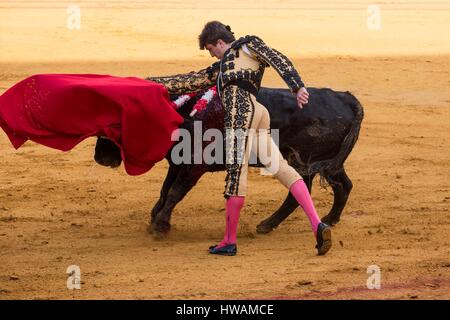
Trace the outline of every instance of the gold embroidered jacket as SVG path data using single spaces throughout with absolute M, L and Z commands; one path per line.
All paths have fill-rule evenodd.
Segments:
M 260 87 L 265 68 L 271 66 L 278 72 L 293 93 L 296 93 L 300 88 L 304 86 L 299 74 L 294 67 L 291 61 L 284 55 L 278 51 L 269 47 L 259 38 L 255 36 L 245 36 L 233 42 L 231 47 L 224 54 L 223 58 L 209 67 L 196 72 L 160 77 L 148 77 L 145 79 L 163 84 L 168 90 L 170 94 L 182 94 L 201 91 L 216 84 L 220 95 L 225 86 L 233 84 L 245 89 L 256 95 Z

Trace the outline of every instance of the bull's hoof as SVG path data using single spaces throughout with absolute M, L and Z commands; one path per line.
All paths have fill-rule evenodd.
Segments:
M 340 218 L 338 217 L 333 217 L 329 215 L 325 215 L 320 221 L 330 226 L 335 226 L 340 220 Z
M 149 224 L 148 224 L 146 229 L 149 234 L 153 234 L 153 224 L 151 223 Z
M 160 240 L 166 238 L 170 229 L 170 224 L 166 223 L 157 223 L 159 224 L 154 223 L 150 223 L 148 227 L 147 228 L 148 233 L 150 233 L 153 237 L 156 240 Z
M 256 232 L 259 234 L 267 234 L 271 232 L 276 228 L 269 224 L 264 222 L 261 222 L 256 228 Z
M 154 240 L 163 240 L 167 237 L 168 233 L 169 232 L 164 232 L 156 231 L 157 230 L 153 231 L 152 236 Z

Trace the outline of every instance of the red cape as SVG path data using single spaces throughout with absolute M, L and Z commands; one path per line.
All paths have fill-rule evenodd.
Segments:
M 6 133 L 16 149 L 28 140 L 63 151 L 68 151 L 88 137 L 101 135 L 110 138 L 121 148 L 126 172 L 131 175 L 138 175 L 147 172 L 157 162 L 162 160 L 172 145 L 171 134 L 183 122 L 183 118 L 173 109 L 166 89 L 162 85 L 134 77 L 116 77 L 105 75 L 81 74 L 43 74 L 29 77 L 16 84 L 0 96 L 0 125 Z

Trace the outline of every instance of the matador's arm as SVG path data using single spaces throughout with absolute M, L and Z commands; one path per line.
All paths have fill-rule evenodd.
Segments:
M 216 80 L 219 72 L 219 61 L 209 67 L 196 72 L 193 71 L 189 73 L 175 75 L 171 76 L 155 77 L 148 77 L 144 79 L 163 84 L 167 89 L 170 94 L 184 94 L 189 93 L 198 92 L 215 85 Z
M 259 38 L 255 36 L 248 36 L 252 39 L 246 43 L 247 48 L 260 60 L 265 63 L 272 66 L 280 75 L 285 82 L 293 93 L 297 93 L 300 88 L 305 86 L 300 76 L 290 60 L 284 55 L 278 51 L 268 46 Z

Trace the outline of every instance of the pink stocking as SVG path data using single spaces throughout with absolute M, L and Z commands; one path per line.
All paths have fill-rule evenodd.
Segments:
M 237 231 L 238 223 L 240 215 L 240 211 L 243 206 L 245 197 L 241 196 L 230 196 L 226 201 L 226 227 L 224 239 L 218 244 L 217 249 L 227 245 L 232 244 L 236 244 L 237 238 Z
M 313 231 L 315 236 L 317 236 L 317 230 L 318 226 L 321 222 L 314 207 L 314 205 L 306 185 L 302 179 L 300 179 L 290 186 L 290 191 L 298 202 L 305 212 L 310 222 Z

